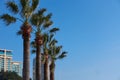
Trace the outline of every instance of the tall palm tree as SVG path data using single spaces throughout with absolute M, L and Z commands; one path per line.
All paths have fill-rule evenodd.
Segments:
M 35 31 L 36 29 L 35 40 L 33 43 L 33 44 L 37 45 L 35 46 L 36 50 L 36 80 L 40 80 L 41 79 L 40 75 L 41 77 L 41 72 L 40 74 L 41 70 L 41 47 L 43 44 L 43 32 L 47 29 L 45 28 L 49 28 L 52 24 L 53 23 L 50 19 L 51 17 L 51 13 L 47 15 L 44 14 L 46 10 L 47 9 L 42 8 L 44 9 L 39 10 L 37 13 L 33 14 L 31 21 L 31 23 L 36 27 Z
M 43 59 L 44 63 L 43 61 L 44 67 L 44 80 L 48 80 L 48 60 L 49 62 L 48 58 L 49 60 L 48 51 L 47 43 L 48 41 L 48 36 L 49 38 L 48 34 L 44 34 L 44 38 L 43 49 L 44 53 L 43 56 L 44 61 Z
M 57 41 L 53 40 L 51 46 L 50 44 L 51 48 L 51 49 L 49 53 L 50 53 L 51 58 L 51 62 L 49 67 L 50 71 L 50 80 L 54 80 L 54 76 L 55 66 L 55 61 L 58 59 L 64 59 L 62 58 L 66 57 L 67 52 L 63 51 L 64 52 L 61 52 L 62 46 L 56 46 L 56 42 Z
M 59 31 L 59 28 L 54 28 L 50 29 L 51 30 L 47 33 L 44 33 L 44 40 L 43 44 L 44 58 L 44 80 L 48 80 L 49 78 L 48 74 L 49 72 L 48 73 L 49 69 L 48 71 L 49 65 L 48 66 L 49 63 L 49 53 L 48 53 L 50 48 L 49 47 L 49 43 L 51 42 L 54 35 L 55 32 L 56 34 L 56 31 Z
M 29 52 L 30 46 L 30 34 L 32 30 L 32 26 L 30 24 L 30 20 L 33 15 L 32 15 L 35 11 L 39 3 L 39 0 L 19 0 L 20 2 L 20 4 L 18 4 L 14 1 L 9 1 L 6 3 L 7 7 L 10 11 L 10 12 L 14 14 L 11 15 L 7 13 L 0 16 L 0 20 L 1 18 L 4 22 L 5 20 L 6 25 L 11 25 L 9 24 L 14 23 L 18 20 L 22 21 L 22 25 L 19 32 L 17 32 L 22 34 L 23 42 L 23 80 L 29 80 L 29 76 L 30 70 L 29 65 L 30 67 L 30 50 Z M 17 18 L 19 17 L 15 15 L 18 14 L 19 14 L 20 18 Z

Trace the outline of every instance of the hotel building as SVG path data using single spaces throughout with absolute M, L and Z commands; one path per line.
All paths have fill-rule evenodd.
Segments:
M 12 50 L 0 49 L 0 71 L 5 71 L 3 72 L 9 71 L 13 71 L 17 73 L 18 75 L 22 76 L 22 73 L 21 62 L 12 61 L 12 57 L 13 55 Z
M 11 70 L 12 71 L 16 72 L 18 75 L 22 76 L 22 69 L 21 65 L 22 67 L 21 62 L 12 61 L 11 64 L 12 65 Z

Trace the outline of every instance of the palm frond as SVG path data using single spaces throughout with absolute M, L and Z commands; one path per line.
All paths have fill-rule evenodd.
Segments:
M 58 41 L 55 39 L 53 39 L 49 44 L 50 47 L 55 46 L 55 45 Z
M 23 32 L 20 30 L 17 32 L 17 35 L 22 35 Z
M 37 7 L 39 3 L 39 0 L 32 0 L 32 7 L 31 7 L 34 12 Z
M 39 12 L 32 14 L 31 20 L 30 18 L 31 23 L 35 26 L 39 26 L 43 24 L 44 20 L 44 12 L 47 10 L 44 8 L 41 9 L 37 11 Z
M 56 58 L 58 59 L 62 59 L 67 56 L 66 54 L 68 53 L 64 51 L 65 52 L 61 52 L 63 53 Z
M 44 43 L 47 43 L 49 38 L 48 34 L 46 33 L 43 35 L 44 39 Z
M 35 26 L 37 25 L 37 14 L 33 14 L 30 20 L 31 24 Z
M 55 51 L 55 55 L 58 55 L 60 52 L 62 48 L 62 46 L 57 46 Z
M 49 41 L 51 42 L 54 36 L 54 34 L 50 34 L 50 38 Z
M 30 6 L 26 6 L 21 12 L 22 17 L 28 19 L 32 14 L 32 10 Z
M 43 8 L 39 10 L 38 13 L 39 16 L 43 15 L 46 11 L 46 10 L 47 9 Z
M 52 28 L 50 31 L 50 33 L 56 33 L 54 32 L 59 31 L 59 28 Z
M 8 9 L 10 9 L 11 12 L 15 13 L 15 14 L 19 12 L 19 11 L 18 7 L 16 3 L 12 1 L 8 1 L 6 4 Z
M 48 21 L 51 19 L 52 13 L 48 13 L 50 14 L 46 15 L 45 19 Z
M 12 23 L 16 22 L 16 18 L 8 14 L 4 14 L 0 16 L 0 20 L 1 18 L 4 22 L 5 20 L 6 25 L 10 25 Z
M 36 48 L 36 45 L 35 41 L 32 41 L 31 44 L 32 48 Z
M 66 54 L 69 52 L 64 51 L 63 50 L 62 55 L 66 55 L 67 56 Z
M 21 17 L 25 18 L 27 20 L 32 14 L 32 10 L 30 4 L 30 0 L 20 0 L 20 3 L 22 7 L 21 12 Z
M 48 54 L 52 55 L 52 50 L 50 49 L 48 49 Z
M 43 17 L 39 16 L 36 12 L 35 14 L 33 14 L 30 20 L 31 24 L 37 27 L 41 25 L 42 24 L 44 20 Z
M 43 24 L 44 28 L 46 28 L 50 27 L 53 23 L 54 22 L 50 20 L 52 15 L 50 12 L 48 15 L 44 17 L 45 23 Z
M 22 9 L 24 9 L 28 2 L 28 0 L 20 0 L 20 3 L 22 7 Z
M 44 28 L 46 28 L 50 27 L 53 23 L 52 21 L 45 21 L 44 25 L 43 23 Z

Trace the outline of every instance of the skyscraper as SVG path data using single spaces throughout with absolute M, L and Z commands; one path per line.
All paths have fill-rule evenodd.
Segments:
M 12 51 L 11 50 L 1 49 L 0 50 L 0 72 L 1 70 L 6 71 L 11 71 L 11 67 L 12 55 Z
M 2 71 L 3 69 L 4 72 L 9 71 L 13 71 L 17 73 L 18 75 L 22 76 L 22 72 L 21 63 L 19 62 L 12 61 L 12 57 L 13 55 L 12 50 L 0 49 L 0 71 Z

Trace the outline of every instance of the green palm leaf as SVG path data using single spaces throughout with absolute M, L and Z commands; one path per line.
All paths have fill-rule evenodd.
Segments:
M 63 53 L 56 58 L 58 59 L 62 59 L 67 56 L 66 54 L 68 53 L 64 51 L 65 52 L 61 52 Z
M 50 42 L 49 43 L 50 48 L 51 47 L 55 46 L 55 45 L 58 41 L 55 39 L 54 39 Z
M 30 20 L 30 21 L 32 24 L 32 25 L 36 26 L 37 24 L 37 16 L 38 18 L 37 14 L 33 14 Z
M 47 9 L 43 8 L 39 10 L 38 13 L 39 16 L 43 16 L 43 14 L 47 11 L 45 10 Z
M 47 20 L 45 21 L 49 21 L 52 15 L 52 13 L 48 13 L 50 14 L 46 15 L 45 19 Z
M 43 36 L 44 37 L 44 41 L 45 45 L 49 40 L 49 37 L 47 33 L 46 32 Z
M 46 28 L 50 27 L 53 23 L 52 21 L 45 21 L 44 25 L 43 23 L 44 28 Z
M 32 7 L 31 7 L 34 12 L 37 7 L 39 3 L 39 0 L 32 0 Z
M 54 22 L 50 20 L 52 15 L 50 12 L 48 15 L 44 17 L 45 21 L 44 25 L 43 23 L 44 28 L 46 28 L 50 27 L 53 23 Z
M 19 12 L 19 10 L 17 4 L 14 2 L 10 1 L 6 3 L 8 10 L 9 8 L 11 12 L 15 13 L 15 14 Z
M 6 25 L 10 25 L 12 23 L 16 22 L 16 18 L 8 14 L 4 14 L 0 16 L 0 20 L 1 18 L 4 22 L 5 20 Z
M 35 41 L 32 41 L 31 44 L 32 48 L 36 48 L 36 45 Z
M 51 42 L 54 36 L 54 34 L 50 34 L 50 35 L 49 39 L 50 37 L 49 42 Z
M 43 18 L 36 13 L 37 14 L 33 14 L 30 20 L 32 24 L 33 25 L 37 27 L 41 25 L 43 22 Z
M 32 11 L 30 4 L 30 0 L 20 0 L 21 6 L 22 6 L 21 13 L 21 17 L 22 17 L 28 20 L 28 18 L 31 18 L 29 17 L 33 14 L 31 13 L 35 11 Z
M 58 55 L 60 52 L 62 48 L 62 46 L 57 46 L 55 51 L 55 55 Z
M 17 35 L 22 35 L 23 33 L 20 29 L 17 33 Z
M 56 33 L 54 32 L 59 31 L 59 28 L 53 28 L 49 31 L 52 33 Z
M 23 10 L 25 8 L 27 3 L 28 3 L 28 0 L 20 0 L 20 2 Z

